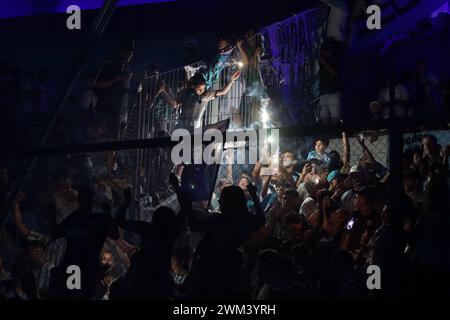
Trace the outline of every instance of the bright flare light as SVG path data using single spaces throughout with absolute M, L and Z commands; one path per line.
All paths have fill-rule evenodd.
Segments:
M 315 185 L 319 185 L 320 181 L 320 178 L 319 177 L 315 177 L 314 176 L 313 181 Z
M 265 124 L 269 121 L 269 115 L 267 111 L 268 110 L 264 110 L 264 108 L 261 113 L 261 119 L 264 125 Z
M 268 98 L 264 98 L 260 100 L 262 101 L 261 102 L 260 119 L 262 127 L 265 128 L 269 125 L 270 119 L 270 115 L 267 109 L 268 109 L 270 99 Z

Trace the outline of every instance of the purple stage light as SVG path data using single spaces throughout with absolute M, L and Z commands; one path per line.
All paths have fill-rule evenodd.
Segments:
M 435 18 L 441 13 L 450 13 L 449 8 L 449 3 L 447 0 L 447 2 L 442 5 L 442 6 L 432 13 L 431 17 L 434 18 Z
M 0 19 L 37 15 L 42 14 L 65 13 L 67 8 L 71 5 L 77 5 L 83 10 L 92 10 L 101 8 L 103 4 L 103 0 L 24 0 L 16 0 L 14 1 L 0 1 Z M 174 2 L 177 0 L 119 0 L 117 7 L 157 3 L 170 2 Z

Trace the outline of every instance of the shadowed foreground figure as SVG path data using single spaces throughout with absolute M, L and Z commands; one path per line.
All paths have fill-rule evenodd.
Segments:
M 265 223 L 264 214 L 260 207 L 255 187 L 250 184 L 248 189 L 256 208 L 256 214 L 250 213 L 247 208 L 247 199 L 242 189 L 236 185 L 223 188 L 219 201 L 220 213 L 201 221 L 196 220 L 193 214 L 192 205 L 186 194 L 182 193 L 177 183 L 173 183 L 179 199 L 181 207 L 187 217 L 190 230 L 196 232 L 202 232 L 204 236 L 196 252 L 193 263 L 192 275 L 194 284 L 193 293 L 193 298 L 212 299 L 231 298 L 237 286 L 240 268 L 237 249 L 242 243 L 247 238 L 253 233 L 258 231 Z
M 179 235 L 184 224 L 184 218 L 181 212 L 177 217 L 174 211 L 167 207 L 160 207 L 154 212 L 152 222 L 125 220 L 125 211 L 121 211 L 116 217 L 117 224 L 122 228 L 141 235 L 141 250 L 133 255 L 131 259 L 131 266 L 125 278 L 127 284 L 128 298 L 167 299 L 170 293 L 170 274 L 169 274 L 172 252 L 176 239 Z M 126 197 L 130 198 L 129 191 Z
M 60 225 L 56 227 L 56 219 L 53 219 L 53 238 L 56 239 L 64 237 L 67 242 L 66 250 L 60 265 L 52 270 L 51 297 L 61 299 L 92 299 L 95 289 L 95 280 L 99 271 L 98 259 L 102 248 L 107 237 L 114 239 L 118 239 L 119 235 L 117 227 L 113 225 L 110 208 L 105 207 L 103 213 L 93 212 L 93 208 L 95 195 L 95 191 L 89 187 L 83 187 L 78 190 L 78 201 L 80 205 L 78 209 L 71 213 Z M 66 273 L 67 267 L 73 265 L 79 266 L 81 271 L 81 290 L 73 290 L 69 291 L 66 286 L 67 279 L 70 275 Z

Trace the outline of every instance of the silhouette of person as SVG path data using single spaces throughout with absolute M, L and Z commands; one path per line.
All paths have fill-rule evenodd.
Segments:
M 134 221 L 125 219 L 125 212 L 122 212 L 116 216 L 117 225 L 124 229 L 134 232 L 141 236 L 141 250 L 133 255 L 130 262 L 131 264 L 129 271 L 126 276 L 130 298 L 167 299 L 170 293 L 170 267 L 172 252 L 176 239 L 182 229 L 184 222 L 184 218 L 182 214 L 176 215 L 172 209 L 162 206 L 155 211 L 151 223 L 144 221 Z
M 111 207 L 103 206 L 103 213 L 93 211 L 95 192 L 91 187 L 80 187 L 78 191 L 78 201 L 80 205 L 78 209 L 71 213 L 60 225 L 56 227 L 56 218 L 52 221 L 54 225 L 52 238 L 56 239 L 64 237 L 67 242 L 66 251 L 59 266 L 54 269 L 52 277 L 54 279 L 52 291 L 56 293 L 55 297 L 66 299 L 80 299 L 84 300 L 92 298 L 95 292 L 96 279 L 100 271 L 98 262 L 102 248 L 107 237 L 117 240 L 120 236 L 117 227 L 113 223 L 111 215 Z M 73 265 L 79 266 L 81 273 L 81 290 L 68 290 L 66 286 L 66 280 L 69 275 L 66 273 L 67 267 Z M 126 209 L 122 208 L 118 211 L 126 211 Z M 129 203 L 125 203 L 126 208 Z
M 193 298 L 214 299 L 227 298 L 231 297 L 237 285 L 239 269 L 237 250 L 244 240 L 257 231 L 265 224 L 265 218 L 256 193 L 256 187 L 250 183 L 248 190 L 255 204 L 255 215 L 247 210 L 247 200 L 243 190 L 237 186 L 228 186 L 223 189 L 219 201 L 220 213 L 212 216 L 202 221 L 195 220 L 191 203 L 187 196 L 176 189 L 182 210 L 187 217 L 190 230 L 204 233 L 204 237 L 197 249 L 192 268 L 194 286 L 193 291 Z

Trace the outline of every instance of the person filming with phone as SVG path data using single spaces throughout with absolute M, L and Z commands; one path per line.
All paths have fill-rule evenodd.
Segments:
M 345 241 L 345 249 L 355 252 L 359 250 L 361 246 L 361 238 L 369 225 L 371 229 L 375 230 L 381 225 L 381 218 L 374 208 L 376 189 L 374 186 L 363 186 L 365 187 L 355 188 L 354 191 L 356 193 L 355 204 L 356 210 L 352 215 L 346 227 L 349 232 Z

